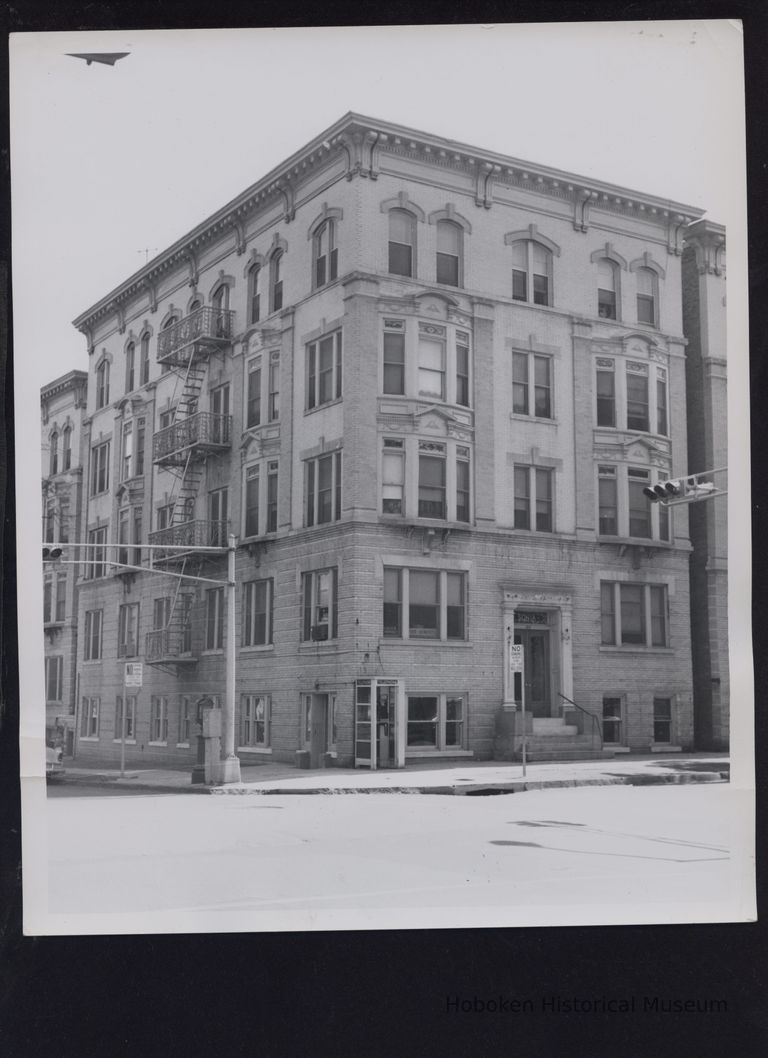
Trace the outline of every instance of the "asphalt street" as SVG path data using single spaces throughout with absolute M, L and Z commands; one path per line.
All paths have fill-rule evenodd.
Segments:
M 698 921 L 729 912 L 744 864 L 730 849 L 736 839 L 737 795 L 728 784 L 676 787 L 615 787 L 547 790 L 500 796 L 467 798 L 394 794 L 336 797 L 193 797 L 178 795 L 51 797 L 48 801 L 48 909 L 52 915 L 116 916 L 115 931 L 136 929 L 136 916 L 183 915 L 188 929 L 227 928 L 222 913 L 252 916 L 240 928 L 331 928 L 339 913 L 382 914 L 385 926 L 471 924 L 472 912 L 492 913 L 499 923 L 563 921 Z

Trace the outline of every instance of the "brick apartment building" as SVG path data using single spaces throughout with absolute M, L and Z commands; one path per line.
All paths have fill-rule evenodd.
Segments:
M 41 392 L 41 429 L 43 538 L 46 544 L 66 545 L 82 539 L 83 491 L 82 424 L 86 409 L 88 374 L 83 371 L 73 370 L 44 387 Z M 47 563 L 43 580 L 43 599 L 46 729 L 46 741 L 59 744 L 70 755 L 74 749 L 78 662 L 77 645 L 77 566 Z
M 600 732 L 609 751 L 666 751 L 693 746 L 689 507 L 650 504 L 642 488 L 687 471 L 686 367 L 681 268 L 687 227 L 702 217 L 697 209 L 350 113 L 78 317 L 89 351 L 82 540 L 120 544 L 119 561 L 149 567 L 138 543 L 185 546 L 186 553 L 153 551 L 155 570 L 127 571 L 108 565 L 116 554 L 92 548 L 79 580 L 77 753 L 102 760 L 119 755 L 125 660 L 144 660 L 144 684 L 125 704 L 129 763 L 193 761 L 199 700 L 224 698 L 226 630 L 224 587 L 162 576 L 157 569 L 223 581 L 226 559 L 199 551 L 236 534 L 236 747 L 241 761 L 292 761 L 305 749 L 312 765 L 399 766 L 427 758 L 515 758 L 520 749 L 520 701 L 524 682 L 531 758 L 600 753 Z M 524 676 L 509 664 L 517 652 L 524 657 Z

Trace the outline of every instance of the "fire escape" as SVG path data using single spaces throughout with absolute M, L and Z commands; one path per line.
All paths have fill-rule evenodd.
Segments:
M 230 345 L 234 328 L 234 312 L 214 307 L 200 307 L 159 334 L 157 360 L 177 374 L 181 382 L 181 392 L 172 423 L 155 433 L 153 439 L 153 465 L 174 474 L 175 480 L 168 506 L 168 524 L 149 534 L 149 543 L 170 549 L 154 551 L 153 563 L 157 566 L 175 566 L 180 574 L 191 573 L 190 565 L 194 564 L 197 575 L 208 554 L 200 548 L 227 546 L 227 522 L 195 518 L 196 500 L 204 474 L 206 460 L 231 448 L 232 416 L 197 410 L 206 375 L 209 355 Z M 178 580 L 175 592 L 162 622 L 163 626 L 146 634 L 146 663 L 177 668 L 196 661 L 193 631 L 194 598 L 183 580 Z

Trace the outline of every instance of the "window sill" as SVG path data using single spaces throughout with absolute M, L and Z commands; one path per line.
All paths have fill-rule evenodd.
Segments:
M 667 743 L 652 743 L 649 748 L 651 753 L 677 753 L 682 752 L 682 747 L 678 745 Z
M 264 756 L 271 756 L 273 751 L 271 747 L 237 746 L 237 754 L 245 753 Z
M 216 648 L 214 649 L 201 650 L 201 656 L 219 656 L 224 654 L 224 648 Z
M 628 644 L 624 645 L 602 645 L 598 648 L 600 653 L 620 655 L 628 654 L 649 655 L 647 654 L 666 655 L 674 655 L 675 651 L 668 647 L 653 646 L 631 645 Z
M 474 751 L 463 749 L 436 749 L 427 747 L 423 748 L 410 748 L 406 747 L 405 754 L 406 759 L 423 758 L 474 758 Z
M 83 664 L 86 666 L 93 666 L 100 665 L 102 661 L 100 657 L 99 659 L 92 659 L 84 660 Z
M 382 636 L 379 641 L 380 646 L 389 645 L 403 646 L 436 647 L 455 647 L 467 649 L 471 649 L 473 645 L 468 639 L 446 639 L 422 637 L 405 637 Z
M 510 420 L 514 421 L 529 422 L 534 422 L 549 425 L 556 426 L 560 423 L 556 418 L 552 417 L 537 416 L 520 413 L 510 412 L 509 415 Z
M 241 654 L 262 654 L 274 652 L 274 644 L 265 644 L 261 645 L 249 645 L 241 646 L 240 651 Z
M 318 648 L 336 648 L 340 645 L 338 638 L 324 640 L 302 640 L 299 644 L 298 649 L 300 653 L 308 653 Z
M 612 544 L 619 546 L 648 547 L 654 549 L 670 549 L 674 546 L 672 542 L 663 540 L 641 537 L 616 536 L 597 534 L 597 542 L 601 544 Z
M 183 748 L 187 749 L 191 747 L 189 742 L 179 742 L 176 744 L 176 748 Z
M 168 743 L 166 739 L 166 741 L 148 741 L 148 745 L 152 747 L 167 747 Z
M 78 742 L 93 742 L 95 743 L 100 741 L 99 736 L 79 736 Z
M 136 745 L 136 739 L 130 739 L 126 738 L 125 745 Z M 122 739 L 118 737 L 113 738 L 113 742 L 117 744 L 122 744 Z

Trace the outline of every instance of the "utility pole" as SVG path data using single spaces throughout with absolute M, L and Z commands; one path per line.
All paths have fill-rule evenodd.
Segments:
M 222 758 L 219 765 L 217 780 L 222 783 L 237 783 L 241 781 L 240 762 L 235 753 L 235 692 L 236 670 L 235 638 L 236 634 L 235 607 L 235 570 L 236 538 L 231 533 L 228 537 L 227 558 L 227 609 L 225 706 L 223 714 L 222 747 Z

